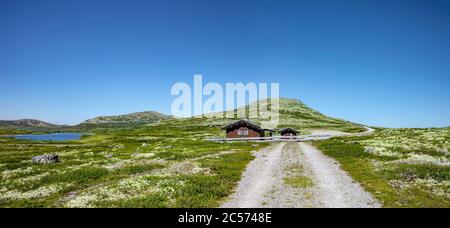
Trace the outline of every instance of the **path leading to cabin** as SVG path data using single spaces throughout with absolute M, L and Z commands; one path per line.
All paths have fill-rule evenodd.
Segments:
M 257 208 L 268 207 L 272 208 L 309 207 L 342 208 L 362 208 L 381 207 L 359 184 L 354 182 L 350 176 L 340 168 L 339 164 L 333 159 L 326 156 L 310 144 L 301 142 L 280 142 L 253 154 L 257 157 L 248 165 L 238 186 L 235 193 L 221 206 L 227 208 Z

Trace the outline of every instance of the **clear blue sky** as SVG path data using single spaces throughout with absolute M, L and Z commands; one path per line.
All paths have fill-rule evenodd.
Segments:
M 0 4 L 0 119 L 35 118 L 57 123 L 75 124 L 93 116 L 117 114 L 148 110 L 169 113 L 172 100 L 170 89 L 175 82 L 184 81 L 191 82 L 195 73 L 202 73 L 207 81 L 224 82 L 280 82 L 281 96 L 298 99 L 326 114 L 365 124 L 389 127 L 450 126 L 450 1 L 383 1 L 377 0 L 331 1 L 195 1 L 143 1 L 88 0 L 67 1 L 3 0 Z

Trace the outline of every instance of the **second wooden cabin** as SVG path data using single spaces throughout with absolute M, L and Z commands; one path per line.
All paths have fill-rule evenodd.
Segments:
M 285 128 L 283 129 L 282 129 L 279 131 L 281 136 L 297 136 L 299 133 L 300 132 L 296 130 L 291 128 Z

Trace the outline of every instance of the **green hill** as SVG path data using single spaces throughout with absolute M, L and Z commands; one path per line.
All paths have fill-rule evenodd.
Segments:
M 140 112 L 122 115 L 112 116 L 101 116 L 86 120 L 86 121 L 81 124 L 106 124 L 110 123 L 131 122 L 148 122 L 146 123 L 156 122 L 160 120 L 170 118 L 170 117 L 160 113 L 151 111 L 146 111 L 148 112 Z
M 18 120 L 0 120 L 0 128 L 5 129 L 26 130 L 32 131 L 53 130 L 61 128 L 66 126 L 53 124 L 38 120 L 32 119 L 22 119 Z
M 172 118 L 171 116 L 165 115 L 157 112 L 151 111 L 144 112 L 140 112 L 128 114 L 113 116 L 101 116 L 89 119 L 78 125 L 69 128 L 68 130 L 84 131 L 97 130 L 110 130 L 128 128 L 133 128 L 152 123 L 159 122 L 159 121 Z
M 279 98 L 279 125 L 275 128 L 281 128 L 288 127 L 295 128 L 303 133 L 307 133 L 311 130 L 318 129 L 323 129 L 347 132 L 362 132 L 366 130 L 358 124 L 352 123 L 348 121 L 327 116 L 317 111 L 310 108 L 299 100 L 293 99 Z M 230 122 L 240 119 L 235 115 L 235 118 L 222 118 L 225 116 L 229 116 L 230 112 L 235 114 L 239 111 L 244 111 L 247 115 L 246 117 L 252 116 L 250 112 L 257 110 L 259 114 L 257 118 L 249 118 L 249 120 L 259 125 L 263 121 L 268 120 L 268 114 L 263 111 L 267 110 L 260 107 L 270 107 L 270 103 L 268 106 L 268 100 L 262 100 L 238 109 L 226 112 L 208 114 L 203 122 L 204 125 L 213 126 L 223 126 Z

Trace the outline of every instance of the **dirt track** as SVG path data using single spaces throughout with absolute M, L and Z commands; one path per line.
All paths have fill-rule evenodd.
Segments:
M 370 194 L 365 191 L 359 184 L 354 182 L 350 176 L 340 168 L 339 164 L 334 160 L 324 155 L 318 150 L 310 144 L 301 142 L 280 142 L 253 154 L 257 157 L 248 165 L 238 186 L 235 193 L 221 206 L 227 208 L 254 208 L 269 207 L 273 208 L 306 207 L 345 208 L 353 208 L 380 207 L 380 204 L 374 200 Z M 304 186 L 294 186 L 286 181 L 300 176 Z

